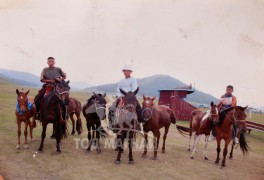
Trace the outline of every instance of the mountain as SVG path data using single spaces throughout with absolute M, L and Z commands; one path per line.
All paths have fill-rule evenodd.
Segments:
M 166 75 L 154 75 L 154 76 L 138 79 L 138 83 L 140 88 L 139 95 L 146 94 L 144 95 L 151 96 L 159 96 L 159 94 L 158 90 L 163 89 L 174 89 L 172 88 L 187 86 L 186 84 L 170 76 Z M 218 101 L 218 99 L 209 94 L 196 90 L 193 94 L 189 95 L 186 99 L 187 101 L 192 102 L 204 104 L 209 104 L 213 100 L 216 104 Z M 113 83 L 115 84 L 109 84 L 101 85 L 93 87 L 86 88 L 85 90 L 89 92 L 96 91 L 94 92 L 99 92 L 116 93 L 117 83 Z
M 42 84 L 40 81 L 40 80 L 39 76 L 37 76 L 31 73 L 18 71 L 13 70 L 9 70 L 0 68 L 0 78 L 4 79 L 16 85 L 23 86 L 35 87 L 39 88 L 43 85 Z M 82 90 L 86 88 L 91 86 L 90 84 L 82 82 L 71 82 L 70 85 L 73 91 L 74 90 Z

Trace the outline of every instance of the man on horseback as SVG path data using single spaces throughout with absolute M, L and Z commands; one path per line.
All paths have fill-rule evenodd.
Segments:
M 66 75 L 62 69 L 58 67 L 55 67 L 55 60 L 53 57 L 49 57 L 47 60 L 48 67 L 44 68 L 41 74 L 40 80 L 43 84 L 44 83 L 41 90 L 39 90 L 38 94 L 35 98 L 36 110 L 37 111 L 36 118 L 38 120 L 40 120 L 40 116 L 39 113 L 42 100 L 46 94 L 47 95 L 53 88 L 55 83 L 58 82 L 62 81 L 66 79 Z
M 234 107 L 237 105 L 237 101 L 236 97 L 232 94 L 234 90 L 234 87 L 232 85 L 228 85 L 226 88 L 226 92 L 222 97 L 221 95 L 220 101 L 218 106 L 220 109 L 220 117 L 224 110 L 229 108 Z M 236 138 L 237 130 L 237 125 L 234 124 L 233 127 L 234 134 L 233 132 L 234 140 L 234 141 L 237 145 L 239 142 L 237 136 Z M 213 137 L 209 140 L 215 140 L 216 135 L 215 128 L 216 123 L 214 121 L 213 123 L 212 129 L 212 133 Z
M 117 127 L 116 126 L 116 122 L 114 122 L 115 114 L 117 107 L 121 101 L 123 96 L 124 95 L 120 92 L 120 88 L 121 89 L 126 92 L 133 92 L 138 88 L 138 84 L 136 79 L 132 77 L 131 78 L 132 71 L 133 73 L 132 67 L 127 65 L 128 66 L 124 66 L 124 67 L 122 70 L 124 74 L 125 78 L 120 81 L 119 81 L 117 89 L 117 100 L 113 102 L 113 103 L 109 109 L 109 120 L 112 127 L 113 128 Z M 139 122 L 143 122 L 142 111 L 141 107 L 138 101 L 137 102 L 136 110 L 138 121 Z M 140 125 L 139 127 L 138 125 L 137 130 L 141 130 Z

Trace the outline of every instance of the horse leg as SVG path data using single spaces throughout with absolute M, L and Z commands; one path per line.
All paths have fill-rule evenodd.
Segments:
M 72 124 L 72 130 L 71 135 L 74 135 L 75 133 L 75 121 L 73 115 L 75 114 L 71 113 L 70 116 L 70 117 Z
M 62 136 L 61 131 L 61 127 L 60 122 L 55 123 L 57 124 L 54 123 L 54 129 L 56 129 L 55 132 L 56 144 L 57 152 L 60 153 L 61 153 L 60 144 L 60 143 Z
M 53 128 L 52 135 L 49 137 L 52 139 L 56 138 L 55 137 L 55 133 L 56 129 L 53 123 Z
M 101 123 L 99 120 L 99 122 L 96 126 L 96 137 L 97 149 L 97 153 L 100 154 L 101 153 L 100 142 L 100 135 L 99 128 L 101 128 Z
M 228 146 L 231 140 L 232 139 L 229 139 L 225 140 L 225 146 L 224 150 L 223 155 L 222 165 L 220 166 L 225 167 L 226 157 L 228 153 Z
M 76 129 L 79 135 L 82 133 L 82 124 L 81 120 L 80 115 L 79 113 L 76 113 L 77 118 L 76 125 Z
M 24 135 L 25 139 L 25 143 L 24 148 L 27 149 L 28 149 L 28 137 L 27 139 L 28 133 L 28 128 L 30 121 L 26 121 L 25 124 Z
M 133 133 L 135 132 L 130 131 L 129 142 L 129 164 L 133 164 L 134 163 L 132 151 L 133 141 Z
M 30 132 L 30 140 L 32 143 L 33 139 L 33 133 L 34 123 L 35 119 L 32 123 L 30 120 L 29 124 Z
M 195 138 L 193 150 L 191 155 L 191 159 L 194 159 L 194 156 L 197 150 L 197 148 L 199 144 L 201 136 L 202 135 L 194 135 L 198 137 Z
M 87 151 L 90 152 L 91 150 L 91 144 L 92 146 L 91 138 L 92 140 L 91 133 L 91 125 L 87 123 L 88 137 L 87 136 L 88 140 L 88 146 Z
M 233 159 L 233 152 L 235 144 L 233 141 L 231 150 L 230 154 L 229 159 Z
M 159 147 L 160 136 L 161 134 L 159 130 L 158 130 L 157 143 L 157 151 Z
M 208 153 L 207 152 L 208 144 L 209 140 L 208 142 L 209 136 L 210 135 L 206 135 L 205 140 L 204 148 L 204 152 L 205 158 L 203 159 L 208 160 Z
M 22 143 L 20 143 L 21 129 L 21 121 L 17 119 L 17 124 L 18 128 L 17 132 L 18 138 L 18 143 L 16 147 L 18 149 L 20 149 L 20 144 Z
M 115 162 L 115 164 L 119 165 L 121 161 L 121 156 L 123 147 L 124 139 L 124 134 L 122 131 L 120 136 L 119 134 L 117 137 L 117 141 L 118 153 L 117 158 Z
M 144 142 L 144 153 L 142 155 L 143 158 L 145 158 L 147 154 L 147 150 L 148 140 L 148 133 L 146 130 L 144 133 L 145 144 Z
M 162 153 L 165 154 L 165 144 L 167 136 L 169 130 L 169 126 L 168 126 L 166 127 L 165 128 L 165 133 L 164 131 L 163 142 Z
M 44 141 L 44 140 L 46 136 L 46 132 L 47 124 L 45 123 L 42 124 L 42 129 L 41 142 L 40 146 L 38 150 L 41 151 L 43 151 Z
M 195 142 L 196 142 L 198 136 L 196 132 L 195 133 L 193 144 L 192 149 L 193 150 L 195 146 Z M 190 144 L 191 142 L 191 136 L 190 138 Z
M 218 164 L 220 159 L 220 154 L 221 150 L 220 145 L 221 140 L 219 139 L 217 139 L 217 158 L 215 162 L 216 163 Z
M 157 159 L 157 155 L 158 143 L 157 138 L 158 140 L 158 130 L 154 131 L 153 132 L 154 137 L 153 141 L 154 155 L 153 160 L 156 160 Z

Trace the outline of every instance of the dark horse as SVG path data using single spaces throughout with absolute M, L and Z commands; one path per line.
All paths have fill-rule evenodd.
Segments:
M 222 139 L 226 140 L 225 141 L 225 146 L 223 154 L 222 166 L 224 167 L 225 166 L 226 158 L 228 151 L 228 146 L 233 136 L 232 134 L 233 132 L 233 124 L 238 124 L 239 127 L 245 127 L 246 120 L 245 122 L 245 120 L 247 116 L 245 112 L 244 111 L 248 108 L 246 107 L 242 108 L 244 107 L 236 106 L 238 107 L 232 107 L 222 111 L 219 118 L 219 123 L 216 127 L 216 131 L 217 149 L 217 158 L 215 162 L 216 163 L 218 164 L 220 160 L 220 150 L 221 152 L 220 144 Z M 239 139 L 240 145 L 241 150 L 242 150 L 244 155 L 247 153 L 249 148 L 246 140 L 244 134 L 241 134 Z
M 120 164 L 121 160 L 121 155 L 123 151 L 124 140 L 128 137 L 129 147 L 129 164 L 133 164 L 134 162 L 132 152 L 132 148 L 133 140 L 135 136 L 136 132 L 136 128 L 138 124 L 136 110 L 137 103 L 136 94 L 138 93 L 139 89 L 138 87 L 134 92 L 126 92 L 121 89 L 120 90 L 120 91 L 124 96 L 119 104 L 119 106 L 116 113 L 117 121 L 117 130 L 118 128 L 117 137 L 117 141 L 116 139 L 118 152 L 117 158 L 115 162 L 116 164 Z
M 61 81 L 54 85 L 53 91 L 52 91 L 47 95 L 44 98 L 41 104 L 40 113 L 40 121 L 42 122 L 42 126 L 43 128 L 41 138 L 41 142 L 40 146 L 38 150 L 43 151 L 44 140 L 46 136 L 46 132 L 47 126 L 49 123 L 53 123 L 55 133 L 57 152 L 61 152 L 60 147 L 60 142 L 63 135 L 66 136 L 66 123 L 63 119 L 67 112 L 67 107 L 69 100 L 69 92 L 70 88 L 69 85 L 69 81 L 65 82 L 66 81 Z M 64 104 L 65 106 L 64 110 L 62 109 L 62 105 L 60 104 Z M 62 114 L 63 111 L 65 114 Z
M 100 144 L 99 140 L 101 136 L 103 138 L 108 137 L 107 133 L 101 125 L 101 120 L 105 119 L 106 117 L 106 99 L 105 101 L 106 94 L 103 95 L 94 93 L 94 94 L 87 102 L 83 107 L 83 114 L 86 119 L 86 123 L 88 131 L 88 138 L 89 142 L 87 151 L 90 153 L 92 144 L 95 143 L 97 148 L 97 153 L 101 153 Z
M 148 134 L 149 131 L 152 131 L 154 138 L 153 145 L 154 143 L 154 156 L 153 160 L 157 158 L 157 152 L 159 145 L 160 133 L 159 129 L 163 128 L 164 126 L 165 130 L 163 140 L 162 153 L 165 153 L 165 144 L 167 136 L 171 123 L 176 124 L 176 118 L 172 110 L 169 108 L 165 106 L 155 106 L 154 101 L 157 97 L 152 98 L 148 97 L 143 96 L 144 101 L 142 102 L 143 108 L 142 114 L 145 122 L 143 126 L 144 133 L 145 139 L 145 148 L 142 157 L 146 157 L 147 152 Z

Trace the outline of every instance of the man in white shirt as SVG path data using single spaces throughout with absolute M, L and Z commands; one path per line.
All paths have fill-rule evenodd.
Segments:
M 114 124 L 115 125 L 113 121 L 114 115 L 114 113 L 119 102 L 120 102 L 120 98 L 124 95 L 120 92 L 120 89 L 124 90 L 126 92 L 133 92 L 138 88 L 138 84 L 136 79 L 132 77 L 131 78 L 132 71 L 133 73 L 132 67 L 127 65 L 128 66 L 124 66 L 124 67 L 122 70 L 124 74 L 125 78 L 120 81 L 119 81 L 117 89 L 117 95 L 118 99 L 114 102 L 113 103 L 111 107 L 109 109 L 109 120 L 111 125 L 112 123 L 112 128 Z M 143 122 L 142 114 L 142 110 L 140 105 L 139 102 L 137 102 L 136 111 L 138 119 L 139 122 Z

